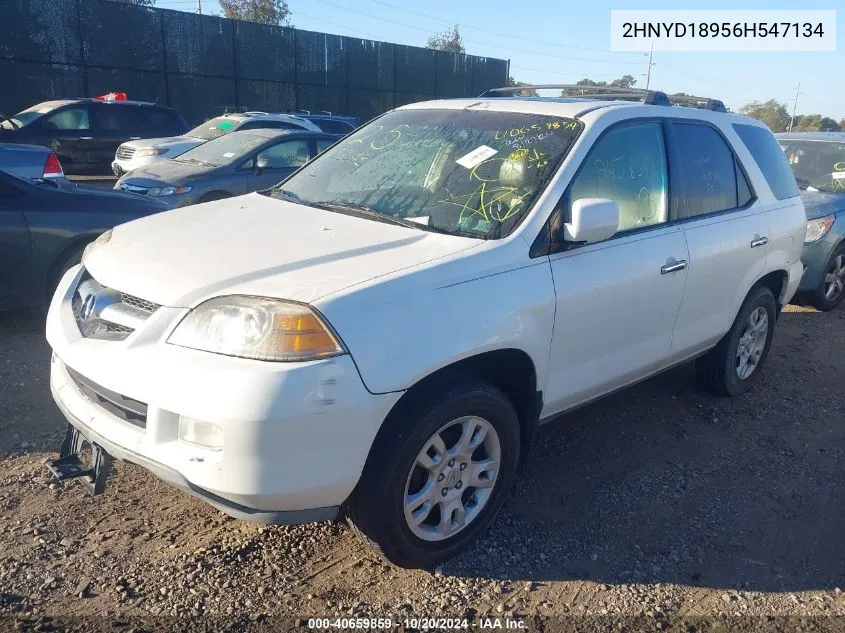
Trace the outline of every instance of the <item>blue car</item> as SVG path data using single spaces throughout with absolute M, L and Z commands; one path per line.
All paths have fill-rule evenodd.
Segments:
M 780 144 L 786 154 L 800 189 L 808 218 L 807 233 L 802 259 L 807 268 L 800 286 L 798 298 L 803 303 L 810 304 L 823 311 L 832 310 L 840 304 L 845 296 L 845 133 L 820 132 L 816 133 L 784 133 L 776 135 Z

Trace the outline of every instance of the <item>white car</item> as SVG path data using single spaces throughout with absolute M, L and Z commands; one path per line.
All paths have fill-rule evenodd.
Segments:
M 781 308 L 793 295 L 804 270 L 800 260 L 807 222 L 796 184 L 774 137 L 763 124 L 749 118 L 698 109 L 605 100 L 473 98 L 417 103 L 391 111 L 345 138 L 271 190 L 169 212 L 121 225 L 88 246 L 81 265 L 64 275 L 50 306 L 46 336 L 52 348 L 51 392 L 70 424 L 60 459 L 49 465 L 60 478 L 79 475 L 78 446 L 94 445 L 94 464 L 85 481 L 102 492 L 110 456 L 133 462 L 233 516 L 274 523 L 332 520 L 341 509 L 366 539 L 398 566 L 425 566 L 452 556 L 479 535 L 499 508 L 540 424 L 585 403 L 694 358 L 701 382 L 719 394 L 742 394 L 760 377 Z
M 236 130 L 264 128 L 277 129 L 300 129 L 321 132 L 321 128 L 306 118 L 288 114 L 271 114 L 260 112 L 249 112 L 228 114 L 208 120 L 181 136 L 161 138 L 137 139 L 122 144 L 117 148 L 114 160 L 111 165 L 113 173 L 119 177 L 138 168 L 160 160 L 174 158 L 189 150 L 210 140 Z

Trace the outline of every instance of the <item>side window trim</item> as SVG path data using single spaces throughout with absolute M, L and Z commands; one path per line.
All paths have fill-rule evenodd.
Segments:
M 646 123 L 660 123 L 666 169 L 667 188 L 669 195 L 667 202 L 667 221 L 617 232 L 605 242 L 664 228 L 672 223 L 671 208 L 673 184 L 672 170 L 669 153 L 669 145 L 667 141 L 667 118 L 658 116 L 627 119 L 611 124 L 600 133 L 588 150 L 583 160 L 567 185 L 563 193 L 551 212 L 529 251 L 531 258 L 563 252 L 584 246 L 579 243 L 564 242 L 560 244 L 555 242 L 551 234 L 551 226 L 555 216 L 565 212 L 570 206 L 570 196 L 572 184 L 578 179 L 586 165 L 590 156 L 594 149 L 605 137 L 609 133 L 620 128 Z
M 704 126 L 714 130 L 728 148 L 733 158 L 737 174 L 735 186 L 737 199 L 739 202 L 739 173 L 745 178 L 751 197 L 746 204 L 728 209 L 721 210 L 686 218 L 678 218 L 680 204 L 685 196 L 685 190 L 682 176 L 676 179 L 676 193 L 670 193 L 669 223 L 687 223 L 744 210 L 752 206 L 757 200 L 757 194 L 742 162 L 737 155 L 733 146 L 719 127 L 707 121 L 696 119 L 674 118 L 666 119 L 666 139 L 672 145 L 668 152 L 672 165 L 669 169 L 680 176 L 682 171 L 677 139 L 674 124 L 692 124 Z

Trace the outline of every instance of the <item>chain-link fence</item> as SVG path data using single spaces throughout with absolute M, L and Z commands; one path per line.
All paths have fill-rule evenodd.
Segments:
M 362 39 L 99 0 L 0 0 L 0 74 L 4 87 L 0 95 L 0 111 L 10 114 L 48 99 L 99 95 L 113 91 L 125 91 L 131 99 L 160 102 L 178 108 L 192 125 L 226 110 L 258 110 L 267 111 L 320 110 L 355 115 L 365 120 L 398 105 L 431 98 L 473 96 L 493 87 L 507 85 L 508 61 L 465 55 Z

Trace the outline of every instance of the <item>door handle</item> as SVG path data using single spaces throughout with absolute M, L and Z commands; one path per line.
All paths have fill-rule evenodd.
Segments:
M 763 246 L 768 243 L 768 237 L 757 237 L 750 242 L 751 249 L 752 248 Z
M 142 137 L 138 136 L 132 136 L 131 135 L 130 140 L 138 140 Z
M 90 136 L 83 136 L 78 138 L 81 140 L 91 140 L 94 138 Z
M 682 270 L 687 267 L 687 260 L 680 260 L 678 261 L 674 261 L 666 264 L 661 267 L 660 271 L 663 275 Z

